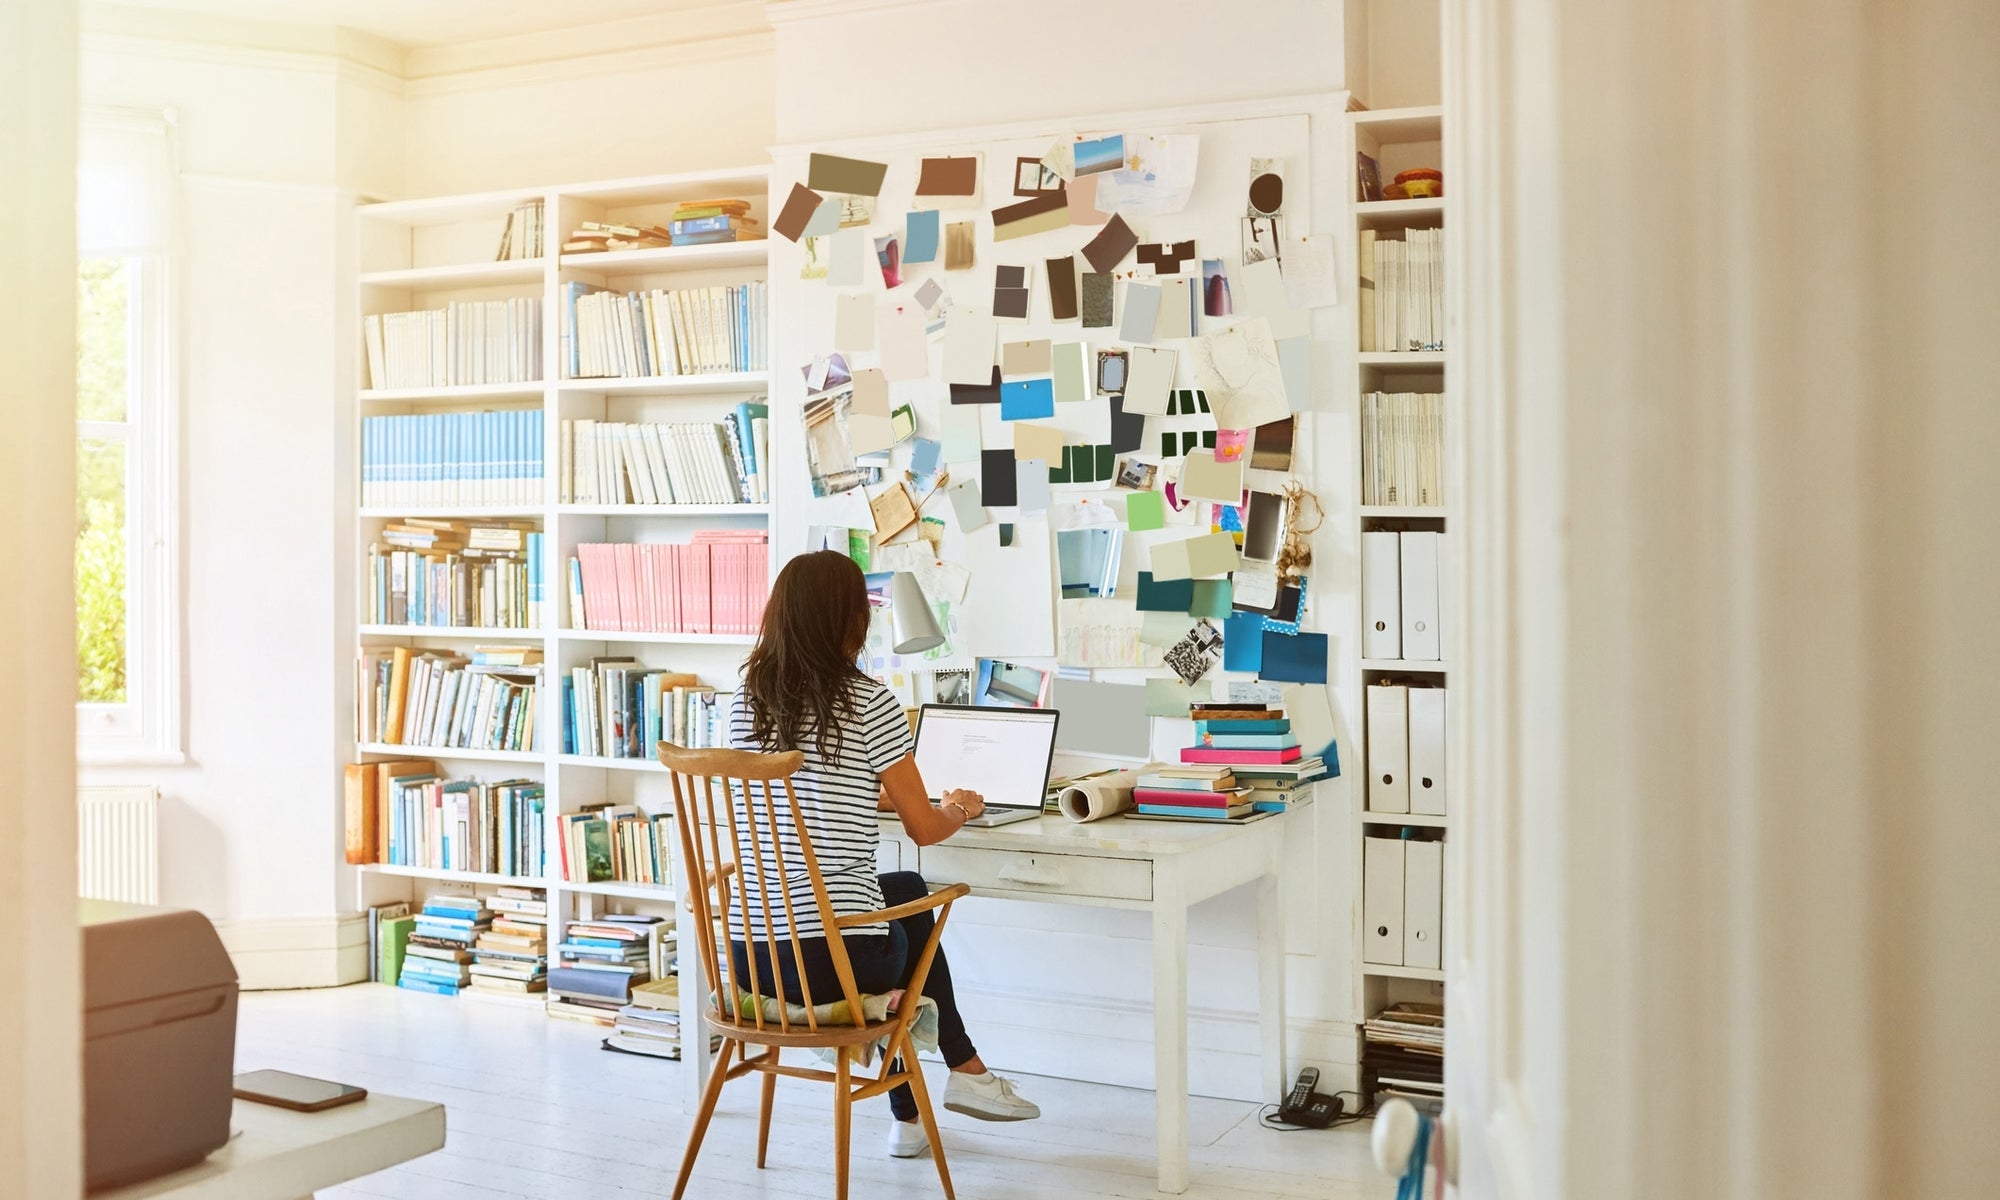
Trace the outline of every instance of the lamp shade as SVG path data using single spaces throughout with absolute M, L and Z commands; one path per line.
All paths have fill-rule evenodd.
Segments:
M 945 639 L 935 620 L 931 606 L 913 573 L 904 571 L 895 573 L 891 586 L 892 618 L 895 640 L 894 651 L 898 654 L 913 654 L 931 649 L 943 643 Z

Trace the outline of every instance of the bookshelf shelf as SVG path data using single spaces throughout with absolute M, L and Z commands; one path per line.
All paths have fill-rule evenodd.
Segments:
M 557 506 L 557 514 L 567 516 L 650 516 L 673 517 L 724 516 L 761 516 L 770 514 L 771 506 L 767 504 L 726 504 L 644 505 L 640 504 L 598 505 L 567 504 Z
M 443 403 L 496 400 L 542 400 L 544 393 L 545 383 L 534 381 L 521 383 L 462 385 L 446 387 L 401 389 L 364 389 L 358 394 L 362 403 Z
M 504 627 L 463 627 L 377 624 L 364 624 L 357 629 L 360 635 L 366 637 L 405 637 L 447 640 L 482 640 L 541 641 L 544 635 L 541 629 Z
M 745 266 L 763 266 L 769 253 L 763 240 L 571 254 L 562 255 L 560 265 L 563 270 L 589 273 L 611 278 Z
M 1445 973 L 1440 969 L 1412 967 L 1364 963 L 1362 970 L 1363 975 L 1389 978 L 1441 982 L 1445 981 Z
M 536 506 L 510 505 L 495 506 L 460 505 L 456 506 L 422 506 L 362 508 L 357 511 L 361 518 L 396 520 L 413 518 L 432 519 L 530 518 L 544 515 L 544 509 Z
M 664 767 L 655 760 L 648 758 L 622 758 L 566 754 L 559 757 L 561 765 L 616 770 L 641 771 L 664 771 Z
M 1448 826 L 1448 818 L 1440 815 L 1407 813 L 1384 813 L 1364 810 L 1361 815 L 1363 824 L 1375 826 L 1414 826 L 1444 828 Z
M 359 864 L 361 870 L 378 874 L 474 885 L 538 887 L 548 886 L 548 882 L 540 875 L 522 876 L 376 863 Z
M 416 290 L 435 290 L 540 283 L 545 273 L 544 259 L 536 258 L 501 260 L 462 264 L 402 268 L 364 272 L 359 277 L 360 286 Z
M 670 886 L 647 884 L 623 881 L 576 882 L 568 881 L 554 881 L 548 885 L 567 892 L 640 900 L 654 903 L 675 904 L 675 893 Z
M 1451 515 L 1447 506 L 1360 505 L 1359 510 L 1360 517 L 1369 518 L 1427 519 L 1444 520 Z
M 1363 658 L 1360 663 L 1364 672 L 1378 671 L 1447 673 L 1447 664 L 1441 661 L 1370 659 Z
M 1428 105 L 1353 112 L 1349 115 L 1358 133 L 1377 143 L 1437 142 L 1442 139 L 1443 122 L 1441 106 Z
M 567 379 L 558 384 L 558 391 L 567 394 L 709 394 L 761 392 L 769 388 L 769 374 L 765 372 L 718 372 L 714 373 L 633 378 Z
M 358 743 L 357 750 L 361 754 L 392 755 L 410 758 L 434 758 L 463 761 L 482 761 L 533 764 L 545 764 L 550 756 L 540 751 L 510 751 L 380 743 Z
M 566 629 L 558 632 L 558 639 L 567 642 L 595 642 L 637 644 L 666 644 L 748 646 L 756 642 L 755 634 L 715 634 Z
M 1412 225 L 1434 225 L 1441 220 L 1445 212 L 1445 200 L 1441 197 L 1360 202 L 1353 207 L 1362 228 L 1396 228 Z
M 1439 367 L 1445 366 L 1447 351 L 1369 351 L 1358 353 L 1358 362 L 1364 366 L 1416 367 L 1418 366 Z

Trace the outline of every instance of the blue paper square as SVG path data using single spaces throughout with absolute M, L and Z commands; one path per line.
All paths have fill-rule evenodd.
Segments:
M 1263 665 L 1264 619 L 1256 613 L 1234 612 L 1224 622 L 1224 670 L 1258 672 Z
M 907 218 L 907 228 L 903 261 L 907 264 L 931 263 L 937 259 L 940 233 L 940 214 L 938 210 L 909 211 Z
M 925 438 L 914 439 L 910 470 L 912 474 L 919 476 L 929 476 L 935 472 L 939 464 L 941 453 L 941 442 Z
M 1325 684 L 1328 677 L 1328 635 L 1321 633 L 1300 633 L 1288 635 L 1266 630 L 1262 640 L 1262 661 L 1259 671 L 1260 678 L 1268 681 Z
M 1002 383 L 1001 391 L 1001 416 L 1003 420 L 1042 419 L 1053 418 L 1055 405 L 1052 377 Z

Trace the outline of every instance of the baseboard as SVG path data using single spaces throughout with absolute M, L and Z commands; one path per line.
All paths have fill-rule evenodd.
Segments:
M 216 923 L 217 931 L 238 972 L 242 990 L 277 990 L 341 986 L 367 979 L 368 969 L 367 921 L 364 915 L 349 913 L 323 916 L 227 920 Z
M 969 1029 L 984 1059 L 1004 1069 L 1150 1090 L 1154 1079 L 1152 1008 L 1147 1003 L 959 985 L 956 992 Z M 1189 1092 L 1223 1099 L 1272 1101 L 1274 1088 L 1264 1077 L 1259 1051 L 1259 1024 L 1256 1010 L 1189 1009 Z M 1324 1019 L 1296 1019 L 1287 1021 L 1286 1060 L 1291 1072 L 1308 1063 L 1322 1069 L 1321 1091 L 1352 1090 L 1358 1078 L 1354 1024 Z

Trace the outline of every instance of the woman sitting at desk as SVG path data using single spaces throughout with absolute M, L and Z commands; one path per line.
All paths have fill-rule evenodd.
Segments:
M 920 899 L 929 890 L 917 872 L 875 873 L 879 811 L 894 811 L 917 845 L 940 843 L 984 810 L 978 793 L 955 789 L 934 807 L 914 760 L 912 736 L 902 706 L 886 686 L 856 666 L 868 633 L 869 607 L 863 575 L 851 558 L 825 550 L 794 558 L 780 572 L 768 599 L 758 640 L 749 656 L 729 728 L 731 747 L 764 752 L 800 750 L 805 761 L 790 781 L 835 914 L 860 914 Z M 943 949 L 932 960 L 924 992 L 938 1005 L 940 1050 L 951 1071 L 943 1107 L 983 1120 L 1010 1121 L 1039 1117 L 1038 1107 L 1015 1093 L 1010 1081 L 987 1070 L 963 1027 Z M 858 992 L 875 995 L 907 986 L 934 922 L 928 910 L 894 922 L 854 927 L 842 935 Z M 841 993 L 809 879 L 801 870 L 786 880 L 792 899 L 790 918 L 780 903 L 767 915 L 779 938 L 796 931 L 803 951 L 806 985 L 816 997 Z M 914 1158 L 928 1146 L 907 1084 L 892 1091 L 891 1155 Z M 775 967 L 788 999 L 800 999 L 799 970 L 788 956 Z M 802 862 L 788 814 L 778 814 L 779 837 L 790 863 Z M 748 949 L 743 941 L 731 942 L 738 977 L 749 977 Z M 761 932 L 766 915 L 753 893 L 751 919 Z M 770 978 L 770 963 L 758 963 L 762 977 Z

